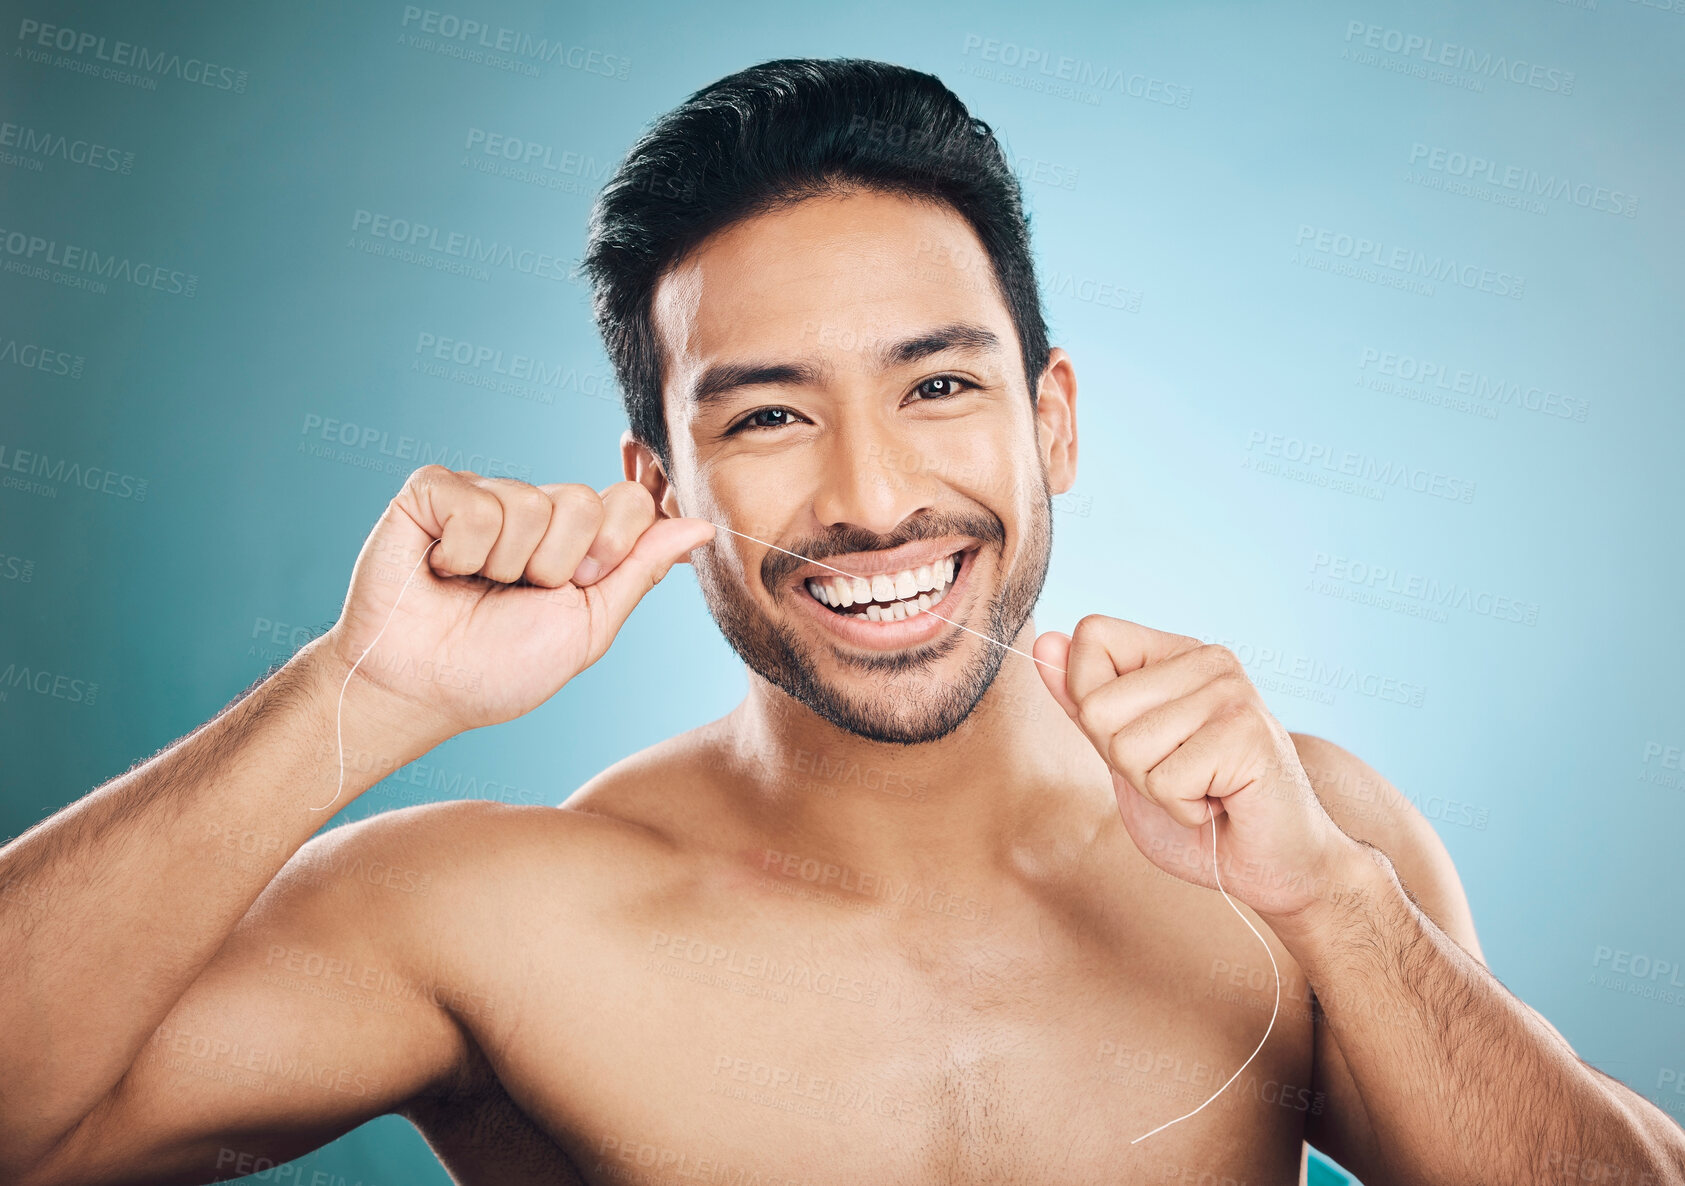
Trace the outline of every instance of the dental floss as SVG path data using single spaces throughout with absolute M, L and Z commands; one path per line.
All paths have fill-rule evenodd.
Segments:
M 343 790 L 344 778 L 344 757 L 342 727 L 342 713 L 344 696 L 349 683 L 357 668 L 370 652 L 390 623 L 405 590 L 429 552 L 442 539 L 433 539 L 423 551 L 400 590 L 386 621 L 363 653 L 349 671 L 342 687 L 336 711 L 336 737 L 339 753 L 339 782 L 334 796 L 327 805 L 309 809 L 314 812 L 325 810 L 336 802 Z
M 1213 874 L 1218 890 L 1232 909 L 1264 947 L 1275 975 L 1276 993 L 1271 1019 L 1258 1045 L 1230 1078 L 1210 1097 L 1196 1108 L 1132 1140 L 1131 1145 L 1138 1143 L 1185 1119 L 1191 1118 L 1216 1099 L 1230 1086 L 1261 1051 L 1270 1034 L 1279 1011 L 1280 997 L 1280 972 L 1269 945 L 1222 887 L 1219 869 L 1214 808 L 1207 802 L 1208 820 L 1212 827 Z M 344 758 L 341 714 L 345 692 L 357 668 L 372 650 L 391 621 L 404 593 L 432 547 L 442 541 L 435 539 L 426 546 L 400 590 L 386 621 L 348 673 L 340 694 L 336 715 L 336 734 L 339 750 L 339 785 L 330 803 L 310 811 L 325 810 L 337 801 L 344 785 Z M 748 540 L 853 579 L 854 575 L 717 523 L 712 524 L 717 527 Z M 928 614 L 1017 654 L 1062 673 L 1066 670 L 932 612 L 923 610 Z
M 1182 1120 L 1190 1118 L 1212 1102 L 1233 1083 L 1262 1049 L 1273 1027 L 1280 1005 L 1280 977 L 1279 970 L 1270 947 L 1222 887 L 1218 865 L 1216 838 L 1216 827 L 1213 806 L 1208 802 L 1208 819 L 1212 827 L 1213 874 L 1220 893 L 1263 946 L 1270 960 L 1275 977 L 1276 988 L 1275 1004 L 1269 1024 L 1257 1047 L 1223 1086 L 1203 1103 L 1189 1112 L 1170 1121 L 1132 1140 L 1131 1145 L 1138 1143 Z

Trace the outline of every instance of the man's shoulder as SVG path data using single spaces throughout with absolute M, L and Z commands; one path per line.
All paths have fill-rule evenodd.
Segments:
M 451 800 L 396 809 L 337 827 L 311 840 L 289 863 L 280 880 L 307 880 L 326 906 L 368 911 L 395 927 L 407 919 L 424 930 L 506 914 L 513 903 L 537 901 L 597 910 L 635 885 L 655 890 L 655 875 L 670 844 L 656 832 L 614 815 L 564 806 L 515 805 L 485 800 Z
M 1480 954 L 1466 897 L 1452 859 L 1434 827 L 1407 796 L 1365 761 L 1333 742 L 1311 734 L 1290 733 L 1301 763 L 1326 813 L 1348 836 L 1376 847 L 1388 856 L 1399 878 L 1420 908 L 1442 929 L 1479 959 Z
M 701 822 L 720 808 L 714 792 L 721 769 L 721 750 L 715 734 L 706 727 L 668 739 L 630 755 L 598 773 L 556 805 L 515 804 L 477 799 L 450 800 L 393 809 L 335 828 L 314 838 L 292 861 L 295 870 L 342 875 L 371 888 L 400 889 L 423 895 L 435 889 L 451 897 L 480 885 L 491 890 L 564 872 L 571 886 L 589 887 L 595 874 L 623 882 L 628 869 L 672 863 Z

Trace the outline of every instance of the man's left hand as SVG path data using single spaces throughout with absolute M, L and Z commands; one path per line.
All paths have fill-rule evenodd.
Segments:
M 1203 830 L 1208 817 L 1215 828 L 1223 889 L 1264 916 L 1293 917 L 1337 894 L 1356 845 L 1330 818 L 1314 792 L 1289 734 L 1267 709 L 1237 657 L 1226 648 L 1101 615 L 1083 617 L 1072 634 L 1042 633 L 1033 647 L 1038 669 L 1049 689 L 1109 765 L 1123 822 L 1141 852 L 1159 868 L 1195 884 L 1214 887 L 1211 837 Z M 1063 676 L 1043 663 L 1068 669 Z

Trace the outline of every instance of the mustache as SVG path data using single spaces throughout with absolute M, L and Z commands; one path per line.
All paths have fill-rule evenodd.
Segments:
M 769 549 L 759 566 L 762 583 L 767 589 L 776 589 L 806 561 L 828 562 L 832 557 L 863 552 L 885 550 L 916 541 L 954 535 L 968 536 L 986 543 L 1005 544 L 1005 526 L 997 517 L 984 513 L 938 512 L 931 511 L 907 519 L 890 534 L 881 534 L 852 526 L 840 526 L 823 534 L 801 537 L 792 542 L 778 544 L 799 556 Z

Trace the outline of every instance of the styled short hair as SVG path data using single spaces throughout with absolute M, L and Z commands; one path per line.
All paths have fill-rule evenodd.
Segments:
M 632 434 L 669 465 L 670 448 L 662 401 L 664 359 L 652 325 L 652 297 L 661 276 L 710 235 L 748 218 L 828 194 L 866 189 L 946 204 L 969 222 L 987 253 L 998 289 L 1015 325 L 1032 404 L 1049 349 L 1020 186 L 989 125 L 971 115 L 959 98 L 933 75 L 896 65 L 861 59 L 777 59 L 742 70 L 707 86 L 655 121 L 631 149 L 593 204 L 583 268 L 592 285 L 594 314 L 619 382 Z

